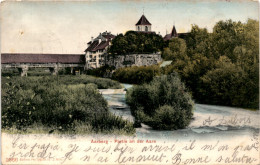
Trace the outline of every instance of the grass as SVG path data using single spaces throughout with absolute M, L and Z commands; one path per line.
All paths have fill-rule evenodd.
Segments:
M 118 82 L 110 79 L 104 78 L 98 78 L 93 76 L 85 75 L 69 75 L 49 76 L 31 76 L 25 77 L 15 76 L 11 76 L 8 74 L 4 74 L 7 76 L 2 76 L 2 84 L 5 84 L 6 82 L 13 81 L 21 82 L 30 88 L 30 84 L 29 83 L 37 81 L 47 81 L 50 83 L 57 83 L 60 85 L 83 85 L 81 86 L 88 84 L 96 84 L 97 88 L 100 89 L 109 89 L 107 88 L 114 89 L 118 89 L 122 88 L 121 84 Z
M 135 129 L 133 129 L 130 131 L 123 128 L 122 129 L 102 130 L 95 130 L 92 126 L 92 125 L 87 123 L 81 122 L 76 122 L 75 127 L 76 128 L 72 130 L 72 129 L 64 131 L 59 129 L 55 129 L 52 127 L 47 127 L 40 123 L 35 123 L 29 127 L 25 130 L 20 130 L 14 127 L 16 126 L 6 129 L 7 128 L 3 129 L 2 130 L 3 133 L 14 134 L 25 134 L 23 135 L 32 134 L 47 134 L 62 135 L 66 134 L 71 135 L 81 135 L 100 134 L 108 134 L 121 135 L 125 135 L 129 136 L 134 135 L 135 131 Z M 132 124 L 130 122 L 126 122 L 130 125 Z

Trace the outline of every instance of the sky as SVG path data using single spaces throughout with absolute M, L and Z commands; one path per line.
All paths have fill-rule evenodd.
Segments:
M 110 0 L 102 1 L 91 1 L 82 1 L 72 2 L 68 1 L 26 2 L 2 2 L 0 11 L 1 17 L 1 53 L 47 53 L 70 54 L 83 54 L 91 37 L 97 37 L 99 33 L 106 31 L 110 32 L 115 35 L 131 30 L 135 30 L 135 25 L 143 13 L 152 25 L 152 30 L 164 36 L 166 31 L 170 32 L 174 23 L 178 32 L 189 32 L 193 23 L 202 28 L 206 28 L 211 32 L 213 27 L 217 21 L 231 19 L 234 21 L 246 22 L 248 18 L 254 19 L 258 20 L 259 10 L 259 6 L 257 1 L 245 0 L 213 0 L 209 1 L 203 0 L 150 0 L 114 1 Z

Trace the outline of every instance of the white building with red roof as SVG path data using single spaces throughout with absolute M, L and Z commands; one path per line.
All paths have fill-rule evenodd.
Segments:
M 99 36 L 94 39 L 93 40 L 93 37 L 91 41 L 86 44 L 88 44 L 88 48 L 85 50 L 86 56 L 86 67 L 87 69 L 92 68 L 98 68 L 104 65 L 105 55 L 107 52 L 108 47 L 111 45 L 111 41 L 115 38 L 115 36 L 109 32 L 105 31 L 107 32 L 100 33 Z
M 88 48 L 85 50 L 86 56 L 86 68 L 89 69 L 94 68 L 98 68 L 104 65 L 105 63 L 105 55 L 107 54 L 107 50 L 110 45 L 111 45 L 111 41 L 115 38 L 115 35 L 111 34 L 112 33 L 105 31 L 107 32 L 100 33 L 99 36 L 87 43 L 88 44 Z M 142 15 L 138 22 L 135 24 L 136 28 L 136 31 L 142 33 L 156 33 L 151 31 L 151 27 L 152 25 L 147 19 L 144 15 Z

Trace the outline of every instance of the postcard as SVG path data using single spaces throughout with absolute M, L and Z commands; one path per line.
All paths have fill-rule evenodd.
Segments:
M 259 2 L 249 0 L 168 0 L 136 1 L 102 0 L 90 1 L 1 1 L 1 160 L 3 165 L 14 164 L 136 164 L 148 165 L 152 164 L 171 165 L 217 165 L 260 164 L 259 151 Z

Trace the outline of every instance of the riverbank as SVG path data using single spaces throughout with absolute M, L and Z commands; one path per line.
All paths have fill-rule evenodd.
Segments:
M 187 139 L 193 137 L 205 139 L 217 138 L 224 138 L 228 139 L 233 137 L 246 136 L 253 134 L 255 132 L 259 131 L 259 111 L 249 111 L 242 108 L 229 107 L 225 106 L 210 105 L 202 104 L 195 104 L 194 113 L 193 119 L 187 128 L 171 131 L 166 131 L 154 130 L 150 127 L 144 124 L 143 123 L 141 128 L 136 128 L 136 137 L 143 138 L 169 139 L 173 139 L 180 138 Z M 122 116 L 125 120 L 134 121 L 134 117 L 131 115 L 130 108 L 126 103 L 125 96 L 125 90 L 109 89 L 101 89 L 98 91 L 102 92 L 103 96 L 108 102 L 110 112 L 118 116 Z M 126 88 L 130 88 L 133 85 L 127 84 L 123 84 Z

